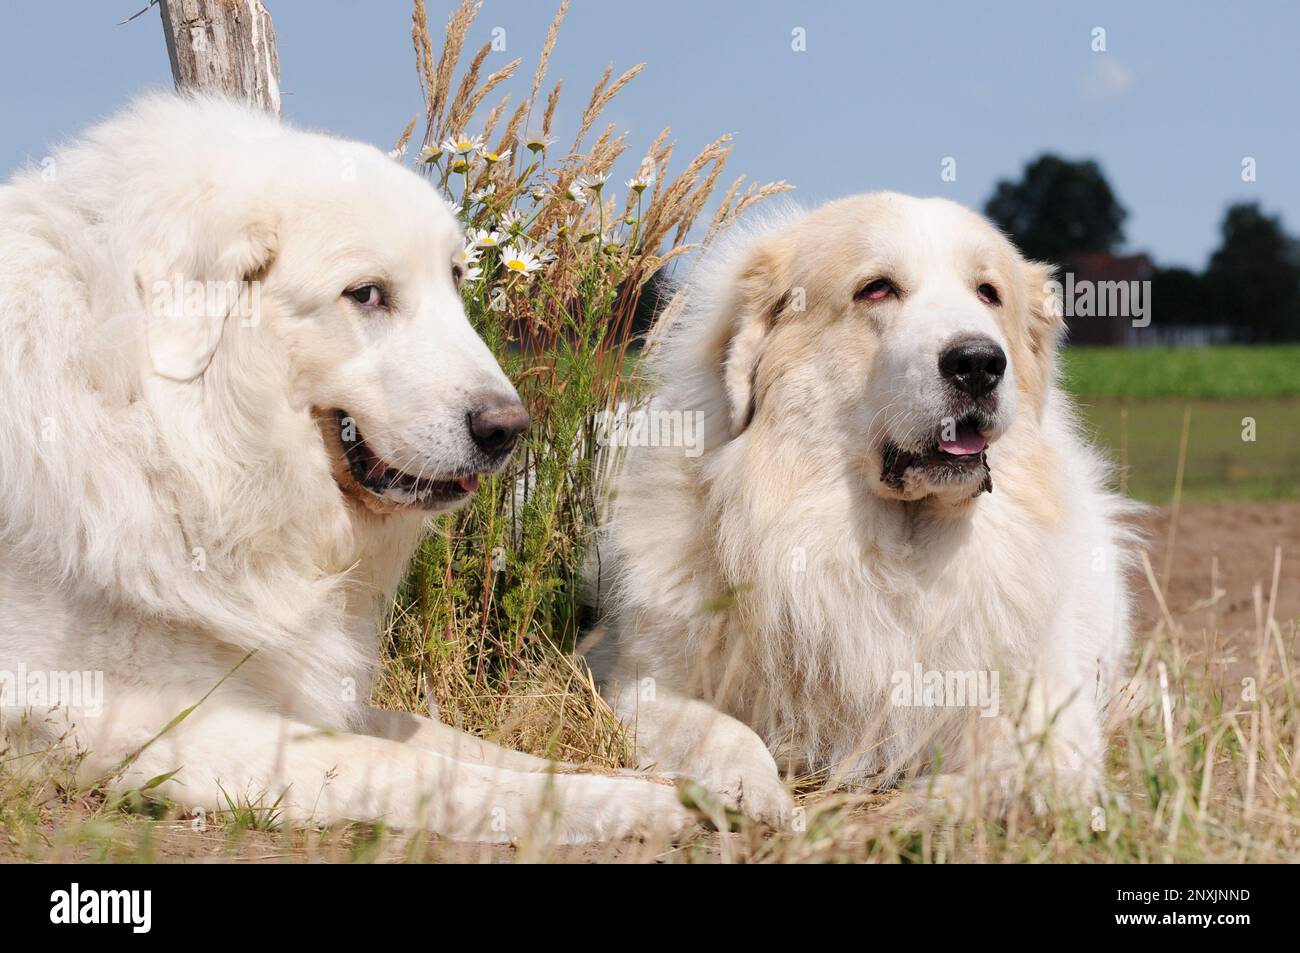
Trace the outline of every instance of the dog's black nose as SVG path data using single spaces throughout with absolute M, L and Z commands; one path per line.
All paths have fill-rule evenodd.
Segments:
M 484 452 L 495 456 L 508 452 L 513 446 L 520 434 L 526 430 L 529 424 L 529 414 L 519 400 L 512 395 L 497 394 L 480 399 L 477 407 L 468 414 L 469 429 L 474 443 Z
M 1006 371 L 1006 354 L 999 345 L 988 337 L 976 336 L 961 339 L 950 344 L 939 357 L 939 369 L 943 377 L 959 390 L 975 398 L 982 397 L 995 389 Z

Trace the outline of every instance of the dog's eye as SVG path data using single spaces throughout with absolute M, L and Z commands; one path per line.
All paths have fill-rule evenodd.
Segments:
M 451 270 L 453 281 L 456 288 L 460 289 L 463 283 L 465 276 L 465 267 L 459 263 L 454 263 Z
M 386 305 L 386 297 L 383 291 L 378 285 L 368 284 L 344 292 L 345 295 L 364 307 L 371 308 L 380 308 Z
M 996 288 L 987 283 L 982 283 L 977 288 L 977 295 L 982 302 L 989 305 L 1000 305 L 1000 297 Z
M 897 294 L 897 289 L 893 282 L 886 278 L 878 278 L 868 283 L 858 290 L 853 298 L 858 301 L 878 301 Z

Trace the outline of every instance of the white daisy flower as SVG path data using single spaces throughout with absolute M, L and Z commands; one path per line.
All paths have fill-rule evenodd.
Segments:
M 528 278 L 542 267 L 542 263 L 534 252 L 530 249 L 514 245 L 504 247 L 501 252 L 501 261 L 504 268 L 509 272 L 521 275 Z
M 599 194 L 604 185 L 608 179 L 608 175 L 603 174 L 582 175 L 579 179 L 581 186 Z
M 483 270 L 480 266 L 474 265 L 469 265 L 465 267 L 464 274 L 462 281 L 462 286 L 471 284 L 479 280 L 483 274 Z
M 479 248 L 471 243 L 464 246 L 453 254 L 453 263 L 462 265 L 467 268 L 477 263 L 481 253 Z
M 496 193 L 495 185 L 491 184 L 483 189 L 471 193 L 469 197 L 470 201 L 474 203 L 481 203 Z
M 441 144 L 441 148 L 447 152 L 465 156 L 482 148 L 483 144 L 482 136 L 475 136 L 471 137 L 462 134 L 447 139 Z
M 548 136 L 541 133 L 529 133 L 525 141 L 526 148 L 535 153 L 542 152 L 546 150 L 557 141 L 554 137 Z
M 472 244 L 477 248 L 482 249 L 499 247 L 504 239 L 504 236 L 498 231 L 481 228 L 474 230 L 471 234 Z
M 508 148 L 501 152 L 496 152 L 480 147 L 478 153 L 489 165 L 504 161 L 511 155 L 512 150 Z
M 580 177 L 569 185 L 566 192 L 566 198 L 580 205 L 584 205 L 587 200 L 585 189 L 582 178 Z
M 419 155 L 419 161 L 429 164 L 436 162 L 441 158 L 443 149 L 436 145 L 431 144 L 423 147 Z
M 638 195 L 645 191 L 649 186 L 653 184 L 654 176 L 653 172 L 647 173 L 643 171 L 625 183 L 628 188 Z

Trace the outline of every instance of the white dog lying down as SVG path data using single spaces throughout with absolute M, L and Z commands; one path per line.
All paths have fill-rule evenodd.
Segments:
M 1090 794 L 1099 780 L 1104 741 L 1100 713 L 1116 683 L 1128 639 L 1126 504 L 1103 490 L 1105 466 L 1078 434 L 1071 408 L 1056 383 L 1055 354 L 1062 325 L 1048 287 L 1050 268 L 1028 262 L 983 218 L 949 201 L 876 193 L 838 201 L 742 235 L 701 265 L 654 362 L 656 390 L 640 423 L 655 439 L 625 450 L 598 569 L 605 637 L 588 656 L 647 763 L 694 778 L 754 816 L 780 823 L 792 805 L 777 768 L 888 784 L 923 771 L 954 793 L 972 780 L 978 762 L 1000 802 L 1031 770 L 1072 796 Z M 688 453 L 664 431 L 697 420 L 704 439 Z
M 382 617 L 429 516 L 467 500 L 481 474 L 502 465 L 528 418 L 513 389 L 464 316 L 453 257 L 463 243 L 453 216 L 429 184 L 368 146 L 298 131 L 229 103 L 158 96 L 92 130 L 45 169 L 23 172 L 0 191 L 0 664 L 9 675 L 2 713 L 8 740 L 37 746 L 65 737 L 85 752 L 84 777 L 116 773 L 117 788 L 178 772 L 158 790 L 186 807 L 215 809 L 231 799 L 280 804 L 289 820 L 378 819 L 467 839 L 504 840 L 538 830 L 568 841 L 611 838 L 686 822 L 674 788 L 647 779 L 556 774 L 544 760 L 494 746 L 421 717 L 367 707 Z M 103 698 L 70 697 L 79 672 L 102 673 Z M 193 713 L 151 743 L 168 722 L 213 691 Z M 25 686 L 46 678 L 55 690 L 32 694 Z

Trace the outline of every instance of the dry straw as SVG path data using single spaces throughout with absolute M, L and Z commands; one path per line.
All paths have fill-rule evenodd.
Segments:
M 464 253 L 474 278 L 463 288 L 467 312 L 516 382 L 534 418 L 533 428 L 513 470 L 484 485 L 472 506 L 446 521 L 420 555 L 390 624 L 389 656 L 376 697 L 384 704 L 421 711 L 436 702 L 445 720 L 531 751 L 599 767 L 627 764 L 623 735 L 572 650 L 577 636 L 579 580 L 601 495 L 590 428 L 593 413 L 635 395 L 629 350 L 641 292 L 659 270 L 699 247 L 688 241 L 724 170 L 731 148 L 729 136 L 711 143 L 674 175 L 669 170 L 674 148 L 664 128 L 632 173 L 654 177 L 653 186 L 634 193 L 614 173 L 627 151 L 627 134 L 603 118 L 611 103 L 646 67 L 607 68 L 574 118 L 574 137 L 568 151 L 557 152 L 552 136 L 562 104 L 563 81 L 548 82 L 548 69 L 570 4 L 563 0 L 547 31 L 525 95 L 511 105 L 522 64 L 518 58 L 493 71 L 491 43 L 460 63 L 480 6 L 467 0 L 450 12 L 439 47 L 423 0 L 415 0 L 412 38 L 425 108 L 419 167 L 456 207 L 471 244 Z M 735 186 L 708 239 L 738 216 Z M 750 194 L 775 195 L 790 186 L 772 183 Z M 478 148 L 446 149 L 478 139 Z

